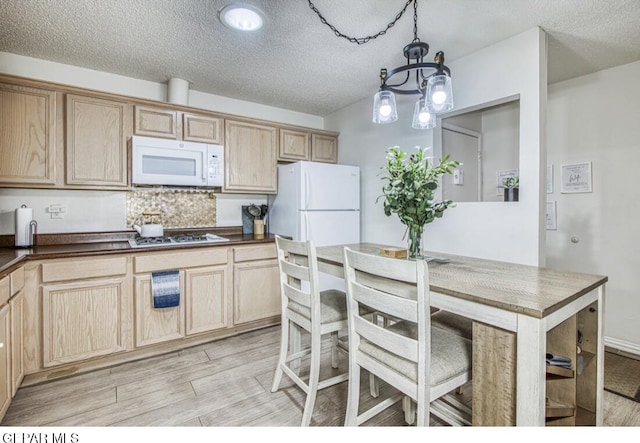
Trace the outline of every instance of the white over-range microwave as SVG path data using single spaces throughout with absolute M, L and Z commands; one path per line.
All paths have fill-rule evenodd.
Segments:
M 224 146 L 192 142 L 136 136 L 132 136 L 132 184 L 139 184 L 185 186 L 205 186 L 212 187 L 223 186 L 224 180 Z

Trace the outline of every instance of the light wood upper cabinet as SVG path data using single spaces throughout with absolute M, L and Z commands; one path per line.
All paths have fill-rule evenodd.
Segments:
M 135 106 L 134 127 L 134 134 L 144 136 L 156 137 L 222 145 L 224 142 L 223 119 L 202 114 L 177 111 L 169 109 L 140 106 Z
M 66 181 L 68 185 L 111 187 L 124 187 L 128 186 L 127 171 L 127 139 L 131 135 L 130 114 L 130 105 L 122 102 L 91 97 L 68 94 L 66 98 Z
M 277 187 L 277 128 L 263 125 L 231 120 L 227 119 L 225 123 L 225 184 L 223 188 L 223 192 L 256 193 L 277 193 Z
M 308 161 L 311 157 L 311 138 L 308 132 L 290 130 L 288 129 L 280 129 L 279 149 L 278 154 L 278 160 L 287 161 Z
M 180 131 L 178 117 L 178 112 L 166 109 L 141 106 L 135 106 L 134 127 L 134 134 L 144 136 L 156 137 L 173 139 L 177 139 Z
M 312 151 L 311 159 L 312 161 L 332 163 L 337 163 L 338 149 L 338 140 L 337 136 L 333 136 L 316 134 L 312 134 L 312 143 L 311 153 Z
M 55 184 L 56 132 L 56 91 L 0 83 L 0 183 L 13 184 Z
M 183 127 L 183 140 L 188 141 L 198 142 L 222 145 L 224 144 L 223 120 L 222 119 L 191 113 L 182 113 Z

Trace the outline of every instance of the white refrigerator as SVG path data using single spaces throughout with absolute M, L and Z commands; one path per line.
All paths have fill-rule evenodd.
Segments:
M 359 243 L 360 239 L 360 167 L 302 161 L 290 164 L 278 166 L 278 194 L 269 198 L 269 233 L 290 237 L 298 241 L 312 240 L 316 247 L 339 244 Z M 321 289 L 334 288 L 344 288 L 344 283 L 321 276 Z

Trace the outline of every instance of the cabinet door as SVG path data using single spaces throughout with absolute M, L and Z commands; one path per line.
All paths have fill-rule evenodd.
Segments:
M 43 366 L 49 367 L 115 353 L 125 349 L 123 341 L 123 322 L 121 311 L 123 304 L 125 278 L 110 279 L 42 286 L 43 307 Z
M 225 184 L 223 190 L 227 192 L 258 193 L 277 193 L 277 162 L 276 158 L 277 148 L 277 128 L 250 123 L 226 120 L 225 125 Z
M 55 184 L 56 102 L 56 93 L 53 91 L 0 83 L 0 183 L 13 184 Z
M 10 323 L 11 355 L 11 396 L 14 396 L 24 377 L 23 342 L 24 344 L 23 333 L 24 297 L 24 293 L 20 292 L 12 298 L 10 302 Z
M 221 266 L 191 269 L 185 270 L 186 290 L 186 335 L 190 335 L 227 327 L 227 297 L 229 284 L 227 266 Z
M 279 281 L 278 261 L 273 259 L 242 263 L 234 265 L 234 324 L 244 323 L 276 316 L 281 314 L 281 303 Z
M 181 296 L 179 306 L 175 307 L 161 308 L 154 308 L 151 287 L 151 274 L 142 275 L 134 277 L 135 285 L 135 346 L 140 347 L 144 346 L 181 338 L 185 336 L 184 307 L 184 271 L 180 271 L 180 290 Z
M 134 131 L 136 135 L 176 139 L 178 138 L 178 127 L 177 112 L 164 109 L 139 106 L 135 106 Z
M 291 161 L 307 161 L 311 158 L 310 153 L 311 149 L 310 138 L 310 134 L 306 132 L 289 130 L 287 129 L 280 129 L 279 149 L 278 154 L 278 160 Z
M 127 139 L 131 133 L 129 121 L 130 111 L 127 103 L 96 98 L 69 94 L 66 98 L 66 156 L 67 160 L 66 181 L 68 185 L 127 187 Z
M 11 394 L 11 382 L 10 378 L 11 364 L 10 344 L 9 340 L 10 336 L 9 319 L 9 305 L 5 304 L 0 310 L 0 421 L 8 408 L 12 397 Z
M 190 141 L 223 145 L 224 143 L 222 128 L 223 123 L 222 119 L 195 114 L 187 113 L 183 113 L 183 140 Z
M 332 163 L 337 163 L 338 149 L 337 142 L 337 137 L 317 134 L 312 134 L 312 161 Z

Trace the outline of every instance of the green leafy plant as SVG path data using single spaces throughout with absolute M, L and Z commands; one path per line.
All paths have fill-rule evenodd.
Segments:
M 415 153 L 409 154 L 401 150 L 397 145 L 386 150 L 386 164 L 380 168 L 387 173 L 383 178 L 384 183 L 381 194 L 376 201 L 384 197 L 383 203 L 385 215 L 396 214 L 409 231 L 409 258 L 416 258 L 420 256 L 419 243 L 424 226 L 437 218 L 441 218 L 446 208 L 455 206 L 452 200 L 435 201 L 435 192 L 438 187 L 440 177 L 445 174 L 451 174 L 453 169 L 459 165 L 458 161 L 451 160 L 449 155 L 440 160 L 438 164 L 430 164 L 426 154 L 426 149 L 418 148 Z
M 503 186 L 508 189 L 519 188 L 519 176 L 514 176 L 512 177 L 507 177 L 503 182 Z

